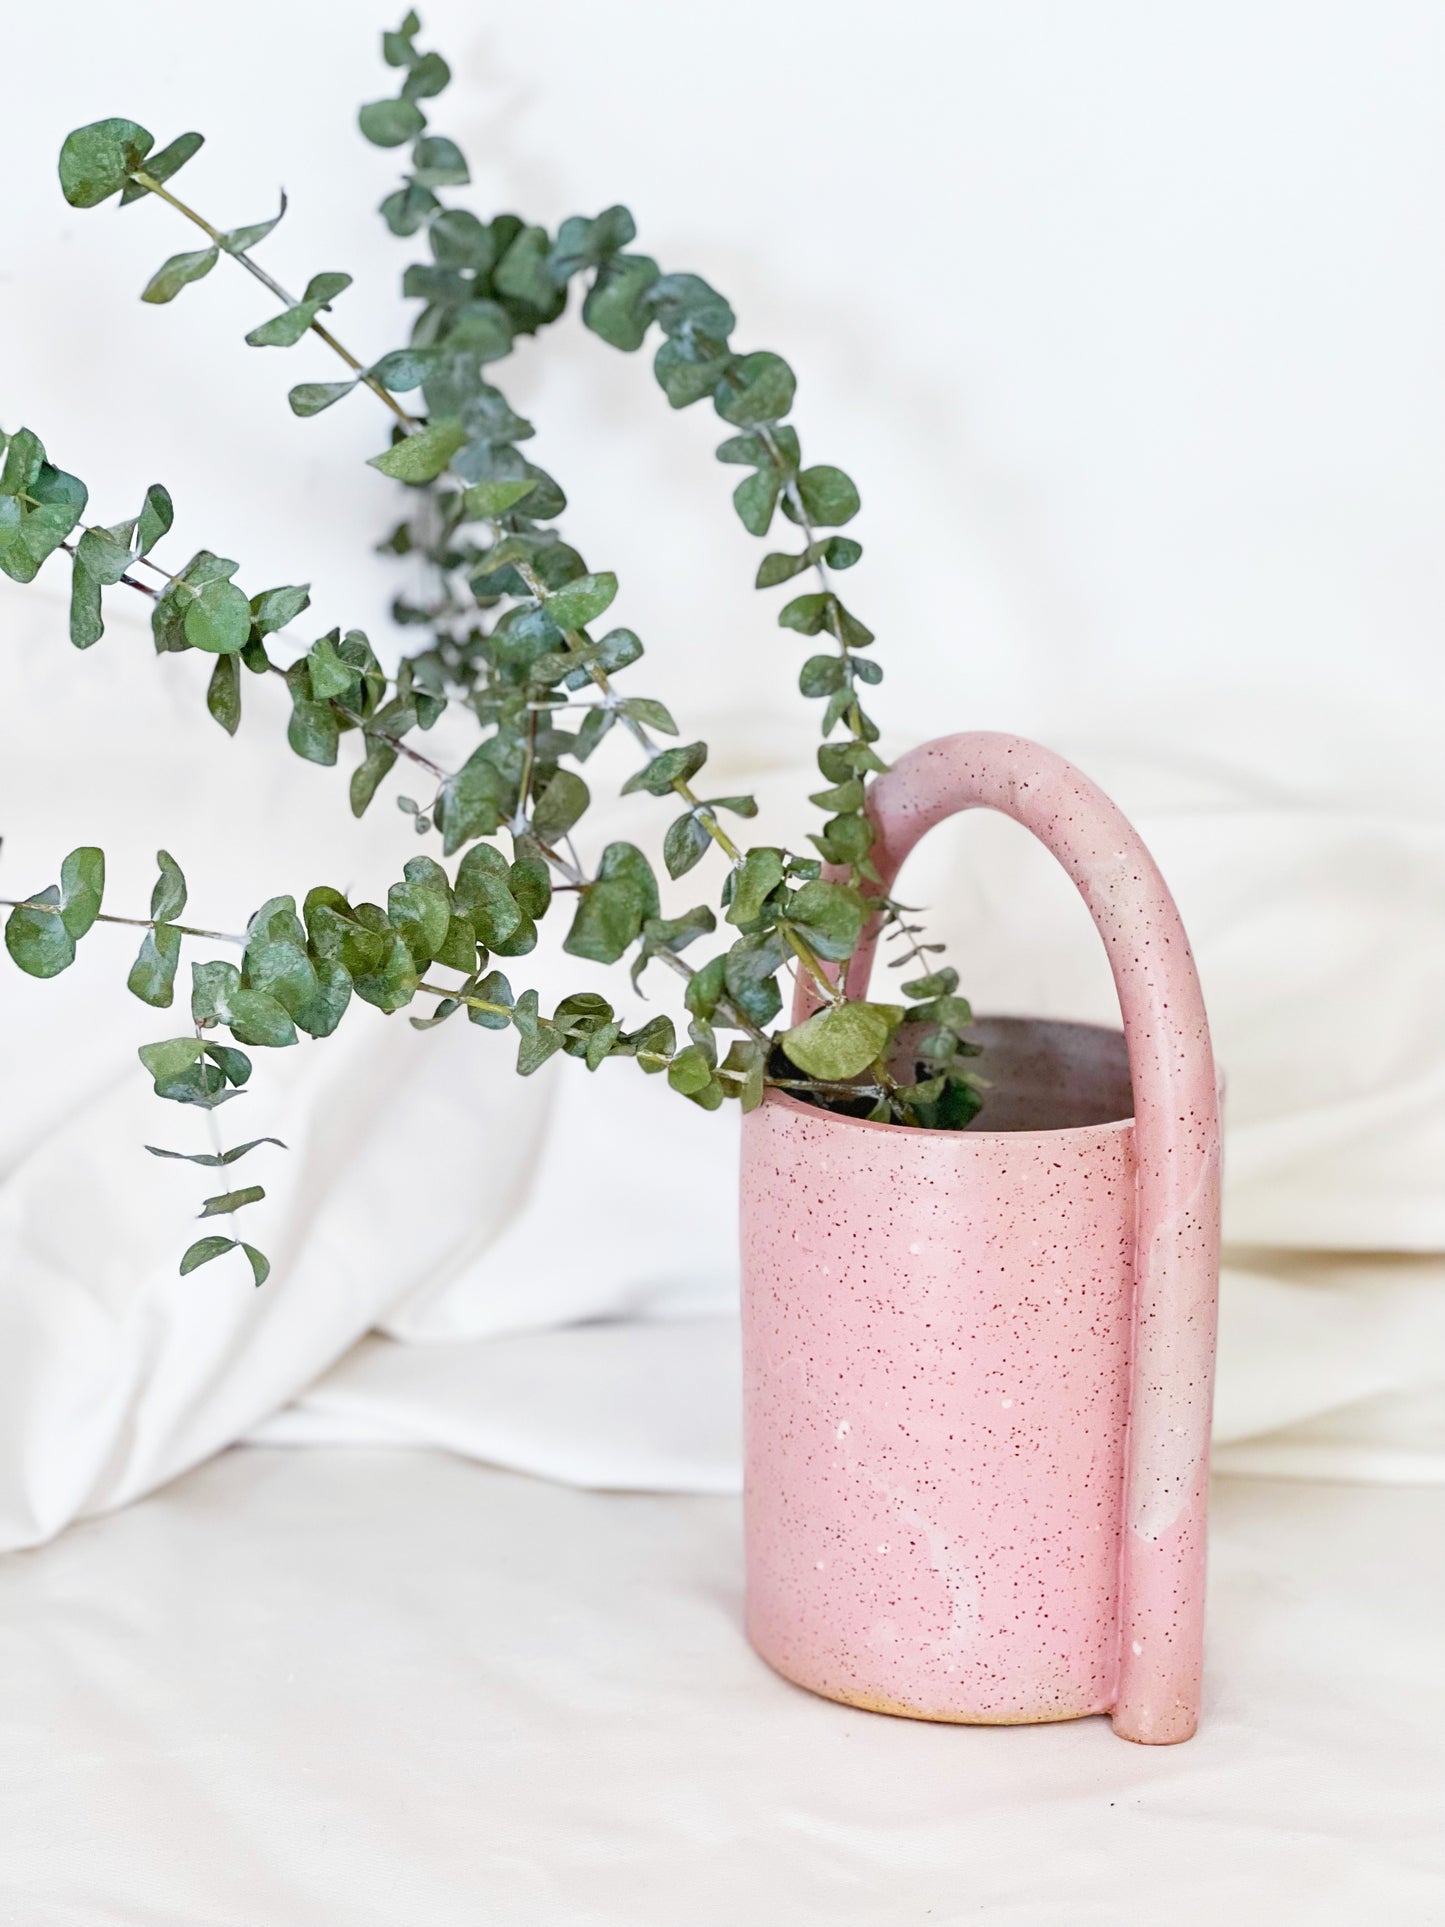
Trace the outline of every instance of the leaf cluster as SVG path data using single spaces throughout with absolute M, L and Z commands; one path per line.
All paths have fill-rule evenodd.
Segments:
M 212 1112 L 246 1092 L 253 1051 L 331 1035 L 356 1000 L 389 1015 L 429 997 L 414 1026 L 430 1030 L 463 1011 L 478 1028 L 515 1031 L 521 1075 L 566 1054 L 594 1069 L 623 1056 L 703 1108 L 758 1104 L 768 1083 L 855 1114 L 938 1129 L 966 1126 L 982 1102 L 955 972 L 930 965 L 921 927 L 884 889 L 874 864 L 866 782 L 885 767 L 862 693 L 882 680 L 870 630 L 842 598 L 837 578 L 860 561 L 858 487 L 842 468 L 805 460 L 793 414 L 797 380 L 780 354 L 736 347 L 733 308 L 701 275 L 667 272 L 641 251 L 626 207 L 566 218 L 554 232 L 508 212 L 485 219 L 447 197 L 471 178 L 462 149 L 429 122 L 451 73 L 410 14 L 382 43 L 397 89 L 359 110 L 360 131 L 375 147 L 407 150 L 405 176 L 380 207 L 390 232 L 425 246 L 402 274 L 402 295 L 417 306 L 407 341 L 371 359 L 351 353 L 332 332 L 349 274 L 319 271 L 293 296 L 252 257 L 283 216 L 222 230 L 167 185 L 203 144 L 189 133 L 160 151 L 138 123 L 112 118 L 74 131 L 61 149 L 61 187 L 73 207 L 158 195 L 205 235 L 207 246 L 170 257 L 142 295 L 159 305 L 232 258 L 282 305 L 246 334 L 250 346 L 287 348 L 316 339 L 347 364 L 344 379 L 299 381 L 288 393 L 293 413 L 310 418 L 364 387 L 390 411 L 391 439 L 370 464 L 406 505 L 383 544 L 426 586 L 392 605 L 417 642 L 388 674 L 361 628 L 297 636 L 310 596 L 305 583 L 247 592 L 237 563 L 207 548 L 168 568 L 153 553 L 175 519 L 170 494 L 152 483 L 134 517 L 110 526 L 85 525 L 86 486 L 52 464 L 29 429 L 0 440 L 0 569 L 27 582 L 58 547 L 72 557 L 70 639 L 88 649 L 105 634 L 101 592 L 122 584 L 149 597 L 156 651 L 210 656 L 205 705 L 228 735 L 241 727 L 244 672 L 284 679 L 290 700 L 287 743 L 305 761 L 333 767 L 351 737 L 350 808 L 363 814 L 400 761 L 425 774 L 429 789 L 395 802 L 440 853 L 410 858 L 383 903 L 354 903 L 330 886 L 267 900 L 238 939 L 241 959 L 191 962 L 190 1031 L 141 1051 L 158 1096 Z M 736 514 L 754 537 L 791 524 L 797 545 L 768 551 L 756 572 L 760 590 L 792 585 L 777 622 L 812 645 L 797 675 L 803 696 L 822 703 L 815 855 L 734 840 L 758 810 L 750 794 L 705 794 L 709 744 L 685 740 L 666 703 L 617 682 L 644 657 L 641 637 L 615 620 L 618 576 L 591 566 L 560 530 L 564 490 L 526 451 L 535 431 L 496 384 L 497 363 L 565 313 L 576 285 L 583 325 L 609 346 L 633 354 L 653 340 L 652 373 L 674 410 L 708 402 L 725 429 L 717 458 L 746 472 L 732 491 Z M 58 882 L 12 908 L 5 944 L 29 975 L 56 975 L 96 920 L 144 924 L 128 985 L 149 1005 L 171 1008 L 183 944 L 209 935 L 182 924 L 186 879 L 165 851 L 147 920 L 102 912 L 104 857 L 86 848 L 68 856 Z M 582 768 L 618 729 L 638 752 L 622 793 L 671 802 L 662 856 L 670 880 L 690 874 L 715 848 L 725 860 L 717 901 L 668 915 L 657 875 L 637 844 L 614 839 L 589 866 L 573 844 L 593 797 Z M 575 991 L 547 1012 L 497 966 L 529 954 L 559 900 L 570 913 L 562 950 L 594 964 L 627 964 L 634 991 L 654 965 L 685 979 L 686 1037 L 663 1015 L 634 1026 L 597 991 Z M 871 922 L 904 947 L 895 964 L 922 964 L 900 1003 L 847 997 L 842 976 Z M 456 768 L 440 764 L 420 742 L 450 707 L 470 717 L 476 743 Z M 266 1261 L 249 1243 L 207 1236 L 186 1252 L 185 1271 L 240 1247 L 261 1282 Z M 790 975 L 809 982 L 817 1009 L 801 1024 L 777 1028 Z M 230 1215 L 265 1196 L 250 1185 L 207 1199 L 202 1215 Z M 155 1153 L 220 1168 L 273 1138 L 224 1150 Z M 724 937 L 701 962 L 692 947 Z

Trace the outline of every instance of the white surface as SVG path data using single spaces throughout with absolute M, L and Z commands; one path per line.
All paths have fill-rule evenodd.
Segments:
M 1435 1926 L 1445 1917 L 1445 1859 L 1439 1827 L 1445 1699 L 1438 1631 L 1445 1498 L 1437 1492 L 1219 1481 L 1214 1508 L 1209 1666 L 1202 1732 L 1181 1749 L 1141 1749 L 1116 1739 L 1103 1719 L 1013 1730 L 933 1727 L 838 1708 L 782 1683 L 749 1652 L 740 1629 L 738 1516 L 728 1499 L 591 1496 L 418 1452 L 233 1452 L 153 1498 L 0 1567 L 4 1851 L 0 1858 L 0 1918 L 7 1927 L 892 1927 L 1154 1927 Z

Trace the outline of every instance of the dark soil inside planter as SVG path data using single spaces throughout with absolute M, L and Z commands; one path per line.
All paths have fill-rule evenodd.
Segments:
M 1122 1032 L 1109 1027 L 1040 1019 L 993 1017 L 978 1019 L 967 1035 L 984 1049 L 975 1066 L 988 1083 L 983 1110 L 962 1128 L 977 1132 L 1039 1131 L 1077 1128 L 1128 1119 L 1134 1113 L 1126 1045 Z M 843 1103 L 795 1090 L 793 1097 L 844 1116 L 866 1118 L 875 1100 L 870 1096 Z M 910 1055 L 908 1028 L 900 1031 L 890 1069 L 903 1083 L 929 1074 Z M 797 1070 L 776 1050 L 770 1070 L 775 1076 L 797 1078 Z

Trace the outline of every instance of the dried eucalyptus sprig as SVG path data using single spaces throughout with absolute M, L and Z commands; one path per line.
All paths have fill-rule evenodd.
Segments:
M 772 351 L 735 351 L 733 309 L 706 281 L 630 251 L 636 225 L 624 207 L 564 221 L 555 236 L 508 213 L 484 221 L 439 193 L 470 180 L 460 147 L 428 129 L 426 108 L 451 79 L 444 60 L 417 47 L 414 13 L 382 44 L 401 90 L 360 110 L 361 132 L 377 146 L 410 148 L 410 171 L 380 209 L 394 235 L 425 235 L 430 257 L 405 269 L 402 294 L 422 304 L 406 343 L 368 361 L 338 339 L 332 309 L 351 277 L 318 271 L 298 300 L 252 258 L 287 210 L 253 225 L 220 229 L 167 185 L 203 144 L 186 133 L 157 154 L 147 129 L 117 118 L 74 131 L 61 149 L 60 184 L 73 207 L 158 196 L 207 237 L 206 247 L 169 258 L 146 285 L 144 300 L 166 302 L 231 257 L 283 305 L 245 337 L 253 347 L 290 347 L 313 335 L 347 367 L 346 378 L 293 385 L 291 409 L 309 417 L 363 387 L 388 410 L 394 432 L 371 465 L 408 490 L 412 505 L 382 547 L 425 562 L 427 598 L 393 608 L 420 636 L 389 677 L 361 629 L 304 641 L 288 633 L 310 602 L 304 584 L 245 593 L 234 562 L 202 549 L 172 573 L 153 556 L 174 519 L 167 490 L 152 484 L 135 518 L 105 527 L 83 523 L 88 491 L 26 429 L 6 438 L 0 484 L 0 569 L 26 582 L 58 548 L 72 557 L 71 641 L 85 649 L 103 636 L 103 590 L 120 584 L 149 598 L 156 650 L 212 656 L 206 706 L 228 734 L 242 721 L 242 670 L 284 677 L 292 701 L 287 741 L 303 759 L 334 766 L 343 734 L 360 734 L 349 799 L 360 816 L 400 759 L 427 774 L 431 795 L 396 799 L 419 833 L 439 836 L 441 858 L 413 856 L 381 907 L 324 887 L 267 901 L 234 940 L 179 923 L 187 892 L 178 866 L 163 852 L 149 920 L 103 913 L 104 859 L 94 848 L 72 852 L 56 885 L 11 907 L 5 944 L 29 975 L 56 975 L 94 923 L 136 923 L 146 931 L 128 986 L 156 1008 L 170 1008 L 184 939 L 235 941 L 242 960 L 192 963 L 191 1033 L 141 1050 L 158 1095 L 211 1112 L 240 1093 L 252 1069 L 246 1050 L 332 1034 L 355 996 L 390 1014 L 422 995 L 438 1000 L 412 1024 L 429 1029 L 462 1010 L 480 1027 L 516 1030 L 524 1076 L 561 1050 L 596 1068 L 626 1055 L 708 1110 L 735 1096 L 750 1110 L 770 1084 L 880 1122 L 960 1129 L 982 1102 L 955 971 L 929 967 L 920 925 L 882 889 L 872 862 L 864 780 L 884 767 L 860 690 L 881 680 L 870 631 L 844 603 L 834 581 L 863 551 L 838 529 L 858 513 L 858 489 L 838 467 L 802 464 L 791 368 Z M 779 624 L 832 646 L 803 663 L 801 691 L 824 701 L 816 857 L 769 845 L 742 847 L 723 819 L 756 816 L 752 796 L 699 794 L 708 745 L 685 742 L 663 703 L 620 691 L 616 679 L 644 654 L 635 631 L 603 625 L 619 592 L 616 574 L 591 569 L 557 529 L 565 494 L 519 447 L 534 433 L 489 377 L 518 334 L 534 334 L 564 313 L 573 279 L 584 282 L 583 323 L 611 346 L 632 353 L 658 328 L 654 373 L 674 409 L 709 399 L 729 430 L 718 459 L 748 468 L 732 499 L 748 531 L 766 536 L 780 508 L 803 546 L 765 555 L 756 582 L 771 588 L 811 571 L 818 585 L 782 607 Z M 635 844 L 613 841 L 589 869 L 571 838 L 592 798 L 578 767 L 620 726 L 643 757 L 621 788 L 681 802 L 663 838 L 669 876 L 687 875 L 715 845 L 726 861 L 719 902 L 731 939 L 699 968 L 682 954 L 718 928 L 708 904 L 664 917 L 654 869 Z M 492 959 L 525 957 L 556 898 L 575 898 L 563 950 L 604 965 L 629 959 L 633 988 L 654 961 L 685 978 L 688 1041 L 661 1015 L 631 1028 L 597 992 L 574 992 L 544 1016 L 535 989 L 515 991 Z M 871 917 L 924 967 L 901 1004 L 847 998 L 842 978 Z M 450 707 L 469 711 L 481 739 L 459 768 L 446 768 L 416 744 Z M 186 1251 L 183 1272 L 239 1247 L 260 1284 L 268 1262 L 244 1240 L 208 1235 Z M 783 976 L 804 973 L 818 1008 L 802 1024 L 778 1030 Z M 221 1150 L 154 1153 L 220 1169 L 273 1138 Z M 265 1196 L 258 1184 L 208 1198 L 202 1216 L 230 1214 Z

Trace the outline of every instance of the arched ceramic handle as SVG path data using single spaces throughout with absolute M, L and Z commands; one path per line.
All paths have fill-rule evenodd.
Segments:
M 1026 740 L 1002 734 L 970 733 L 935 740 L 905 755 L 869 788 L 868 810 L 878 833 L 870 856 L 887 891 L 912 847 L 933 825 L 967 808 L 994 808 L 1025 826 L 1051 851 L 1079 888 L 1105 945 L 1121 1006 L 1134 1094 L 1137 1183 L 1132 1375 L 1117 1613 L 1121 1655 L 1113 1724 L 1123 1737 L 1158 1744 L 1188 1739 L 1197 1724 L 1203 1620 L 1206 1490 L 1216 1325 L 1219 1219 L 1219 1130 L 1215 1071 L 1200 984 L 1180 916 L 1160 873 L 1133 827 L 1104 793 L 1062 758 Z M 872 929 L 848 966 L 849 993 L 865 996 L 877 933 Z M 800 979 L 795 1022 L 812 1006 Z

